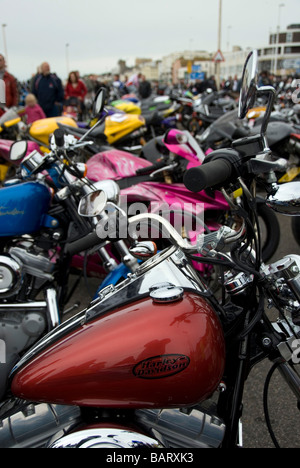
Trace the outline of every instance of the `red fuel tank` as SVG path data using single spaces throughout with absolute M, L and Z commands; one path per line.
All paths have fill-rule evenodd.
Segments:
M 222 377 L 225 359 L 225 349 L 223 333 L 218 317 L 205 299 L 195 293 L 185 292 L 181 301 L 169 304 L 158 304 L 148 297 L 105 314 L 88 323 L 78 325 L 76 329 L 48 347 L 17 372 L 12 381 L 12 392 L 21 399 L 61 404 L 126 408 L 168 408 L 192 405 L 208 397 L 216 388 Z

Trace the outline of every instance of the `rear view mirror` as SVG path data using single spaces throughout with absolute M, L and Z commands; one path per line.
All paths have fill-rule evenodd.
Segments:
M 17 141 L 13 143 L 10 149 L 10 153 L 9 156 L 11 161 L 16 161 L 22 159 L 26 155 L 27 151 L 27 141 Z
M 80 201 L 78 211 L 79 215 L 86 217 L 92 217 L 99 216 L 103 211 L 107 203 L 107 197 L 106 193 L 102 190 L 97 190 L 84 196 Z
M 242 82 L 239 101 L 239 111 L 238 115 L 240 119 L 243 119 L 246 115 L 248 111 L 252 108 L 256 97 L 257 89 L 258 63 L 258 55 L 256 50 L 253 50 L 248 56 L 245 63 L 242 78 Z
M 106 92 L 105 88 L 100 88 L 95 98 L 93 106 L 93 115 L 95 116 L 101 113 L 104 107 L 106 99 Z

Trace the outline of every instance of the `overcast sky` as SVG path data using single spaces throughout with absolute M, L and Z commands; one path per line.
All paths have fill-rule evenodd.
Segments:
M 3 31 L 5 36 L 9 71 L 21 80 L 27 79 L 34 73 L 41 62 L 48 61 L 51 67 L 51 71 L 55 72 L 63 79 L 67 77 L 68 64 L 70 70 L 78 69 L 82 75 L 89 73 L 99 73 L 110 71 L 117 63 L 119 59 L 125 59 L 128 65 L 133 65 L 135 57 L 142 57 L 158 59 L 174 51 L 197 50 L 217 51 L 218 41 L 218 20 L 219 0 L 0 0 L 0 53 L 5 54 Z M 280 10 L 280 24 L 282 29 L 292 23 L 300 23 L 300 0 L 286 0 L 282 2 L 275 0 L 222 0 L 222 51 L 226 51 L 228 46 L 239 45 L 244 48 L 249 47 L 254 48 L 268 43 L 269 33 L 276 30 Z M 280 3 L 286 5 L 279 8 Z

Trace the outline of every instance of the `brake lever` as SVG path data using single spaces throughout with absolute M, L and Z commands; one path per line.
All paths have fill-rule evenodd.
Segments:
M 258 174 L 267 173 L 271 171 L 282 171 L 286 170 L 288 165 L 286 160 L 283 158 L 279 158 L 278 160 L 274 161 L 269 161 L 265 159 L 254 158 L 249 160 L 247 164 L 248 164 L 249 170 L 252 173 L 258 175 Z
M 175 170 L 178 165 L 177 163 L 173 163 L 171 164 L 163 167 L 157 170 L 150 174 L 149 178 L 154 178 L 159 174 L 162 172 L 170 170 Z

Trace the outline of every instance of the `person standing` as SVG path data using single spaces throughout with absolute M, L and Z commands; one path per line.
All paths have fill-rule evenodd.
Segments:
M 84 82 L 79 77 L 77 72 L 73 71 L 74 72 L 70 72 L 67 83 L 64 90 L 65 106 L 78 106 L 79 119 L 80 121 L 84 112 L 84 99 L 87 93 L 87 88 Z
M 14 76 L 7 72 L 6 67 L 4 55 L 0 54 L 0 79 L 4 80 L 5 86 L 5 95 L 6 101 L 5 106 L 6 108 L 10 108 L 14 106 L 17 106 L 18 102 L 17 80 Z M 0 109 L 0 115 L 4 114 L 4 109 Z
M 55 117 L 61 115 L 62 111 L 64 96 L 64 89 L 61 81 L 59 77 L 55 74 L 50 72 L 50 66 L 47 62 L 41 63 L 41 73 L 37 75 L 33 81 L 32 92 L 36 97 L 38 101 L 46 116 L 47 117 Z
M 46 118 L 44 111 L 42 109 L 37 102 L 35 95 L 31 94 L 28 94 L 25 99 L 25 107 L 26 123 L 29 124 L 33 123 L 34 121 Z
M 139 96 L 143 99 L 145 99 L 151 96 L 152 92 L 152 90 L 151 83 L 146 79 L 145 75 L 141 75 L 141 79 L 139 83 L 139 87 L 138 90 Z

